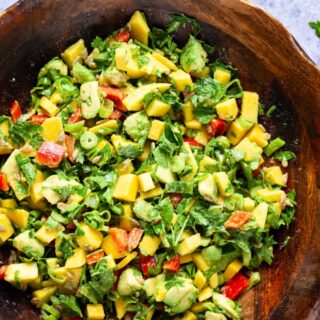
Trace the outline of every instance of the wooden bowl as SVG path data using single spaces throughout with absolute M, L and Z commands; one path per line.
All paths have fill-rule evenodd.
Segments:
M 297 159 L 289 169 L 289 186 L 297 190 L 298 207 L 295 220 L 288 231 L 283 229 L 278 236 L 280 243 L 288 234 L 293 238 L 284 250 L 276 249 L 273 266 L 262 266 L 262 282 L 255 289 L 248 292 L 241 298 L 244 305 L 243 319 L 320 319 L 320 313 L 320 178 L 320 124 L 320 71 L 297 45 L 292 37 L 280 23 L 261 9 L 246 1 L 230 0 L 119 0 L 115 1 L 101 0 L 45 0 L 29 1 L 25 0 L 20 2 L 0 15 L 0 106 L 2 113 L 8 113 L 8 107 L 13 99 L 18 99 L 27 108 L 30 88 L 34 85 L 37 73 L 42 65 L 51 57 L 58 54 L 67 46 L 81 37 L 88 41 L 97 34 L 103 36 L 127 22 L 131 14 L 138 8 L 146 13 L 150 26 L 164 26 L 168 20 L 168 14 L 182 12 L 198 19 L 203 25 L 203 38 L 216 47 L 215 57 L 220 57 L 223 61 L 233 63 L 239 70 L 239 76 L 246 89 L 258 91 L 266 105 L 277 103 L 279 112 L 265 122 L 268 129 L 284 138 L 288 142 L 287 146 L 297 152 Z M 2 282 L 0 288 L 0 320 L 38 319 L 37 315 L 30 305 L 25 295 Z M 181 40 L 186 36 L 181 34 Z

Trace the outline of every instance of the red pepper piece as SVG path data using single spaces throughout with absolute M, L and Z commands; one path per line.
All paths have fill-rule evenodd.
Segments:
M 109 40 L 109 44 L 111 44 L 115 42 L 125 42 L 127 43 L 130 39 L 130 33 L 125 29 L 121 29 L 114 37 Z
M 89 263 L 89 265 L 97 262 L 101 260 L 105 255 L 103 250 L 99 250 L 87 256 L 86 261 L 88 265 Z
M 175 208 L 183 199 L 183 195 L 180 193 L 174 193 L 170 194 L 170 196 L 171 202 L 174 207 Z
M 165 262 L 163 266 L 163 269 L 174 272 L 177 272 L 179 270 L 180 266 L 180 257 L 178 254 L 171 259 Z
M 110 235 L 111 233 L 112 238 L 114 241 L 118 252 L 123 252 L 126 248 L 128 244 L 128 234 L 125 230 L 118 228 L 110 228 L 109 231 Z
M 229 298 L 233 300 L 237 298 L 249 285 L 249 280 L 240 272 L 233 277 L 233 278 L 226 282 L 224 286 L 221 291 L 222 294 Z
M 115 109 L 111 114 L 108 119 L 111 120 L 116 120 L 122 117 L 123 113 L 123 112 L 117 109 Z
M 100 91 L 103 97 L 108 99 L 114 102 L 116 110 L 117 109 L 118 109 L 123 112 L 126 112 L 127 110 L 123 103 L 123 99 L 125 98 L 125 93 L 121 90 L 120 89 L 109 86 L 100 86 Z
M 5 276 L 5 273 L 8 267 L 7 265 L 2 265 L 0 268 L 0 280 L 3 280 Z
M 47 166 L 50 168 L 54 168 L 58 167 L 61 161 L 65 156 L 66 152 L 66 148 L 55 143 L 46 141 L 42 144 L 36 155 L 36 160 L 38 164 Z
M 252 213 L 250 212 L 238 211 L 238 210 L 234 212 L 225 223 L 224 225 L 226 229 L 235 229 L 239 228 L 252 218 Z
M 196 140 L 189 138 L 184 137 L 183 139 L 185 143 L 186 141 L 189 145 L 194 146 L 202 146 L 200 147 L 204 146 L 196 141 Z
M 142 271 L 144 275 L 145 276 L 149 276 L 150 270 L 155 269 L 156 269 L 157 265 L 155 258 L 151 256 L 144 256 L 140 255 L 139 258 Z
M 45 120 L 49 118 L 48 116 L 44 115 L 33 115 L 29 120 L 34 124 L 36 124 L 41 125 Z
M 208 126 L 208 132 L 211 137 L 216 136 L 223 135 L 225 132 L 227 128 L 227 126 L 226 122 L 220 119 L 214 119 L 216 118 L 212 119 Z
M 0 173 L 0 190 L 1 190 L 5 192 L 7 192 L 9 190 L 9 186 L 7 180 L 6 174 L 4 173 Z
M 16 99 L 12 104 L 10 110 L 11 115 L 14 122 L 16 122 L 22 114 L 21 108 L 19 103 Z
M 74 136 L 70 135 L 65 135 L 65 143 L 67 150 L 68 159 L 72 162 L 74 162 L 74 160 L 72 156 L 74 151 L 76 140 Z
M 68 121 L 68 123 L 72 124 L 80 121 L 83 120 L 81 109 L 82 108 L 77 108 L 70 117 Z
M 129 233 L 128 237 L 128 241 L 127 248 L 129 252 L 130 252 L 137 247 L 140 241 L 144 231 L 141 229 L 137 228 L 133 228 Z

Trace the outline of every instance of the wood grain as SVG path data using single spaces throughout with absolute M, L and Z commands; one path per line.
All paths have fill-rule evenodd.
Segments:
M 0 16 L 0 111 L 7 113 L 10 102 L 17 97 L 27 108 L 29 91 L 35 81 L 38 69 L 52 56 L 57 55 L 68 45 L 83 36 L 87 41 L 97 34 L 103 36 L 124 24 L 135 9 L 144 10 L 151 25 L 162 26 L 167 22 L 169 13 L 183 12 L 200 20 L 203 26 L 203 38 L 216 46 L 215 56 L 226 62 L 231 62 L 238 68 L 240 77 L 246 89 L 258 91 L 266 105 L 277 103 L 280 107 L 280 114 L 265 122 L 268 129 L 286 139 L 288 146 L 296 151 L 297 159 L 289 169 L 290 176 L 289 187 L 297 190 L 298 209 L 296 219 L 289 230 L 282 230 L 278 237 L 280 242 L 289 234 L 293 239 L 283 251 L 276 250 L 274 264 L 270 267 L 266 266 L 262 268 L 262 283 L 253 290 L 244 295 L 241 300 L 244 304 L 244 319 L 257 320 L 270 319 L 313 320 L 320 319 L 320 137 L 320 89 L 320 71 L 305 55 L 288 32 L 279 22 L 257 7 L 246 1 L 230 0 L 120 0 L 116 1 L 98 0 L 41 0 L 21 2 Z M 0 303 L 0 319 L 26 319 L 31 320 L 37 318 L 29 305 L 11 287 L 0 284 L 0 300 L 5 299 L 6 303 Z M 178 40 L 183 42 L 186 35 L 181 33 Z

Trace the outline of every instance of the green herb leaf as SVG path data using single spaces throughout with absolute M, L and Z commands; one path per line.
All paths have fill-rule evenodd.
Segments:
M 309 22 L 309 26 L 315 30 L 316 35 L 320 38 L 320 20 L 313 22 Z

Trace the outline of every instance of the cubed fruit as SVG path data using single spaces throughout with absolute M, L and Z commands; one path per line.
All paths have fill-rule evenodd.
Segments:
M 5 242 L 7 240 L 13 235 L 14 231 L 14 230 L 10 221 L 10 220 L 5 214 L 1 213 L 0 214 L 0 244 Z
M 185 142 L 183 145 L 183 149 L 187 152 L 188 156 L 186 161 L 186 165 L 191 167 L 191 169 L 192 169 L 190 173 L 181 177 L 181 180 L 186 181 L 190 181 L 194 178 L 197 173 L 198 169 L 198 165 L 194 155 L 192 151 L 189 143 Z
M 86 252 L 82 247 L 81 249 L 80 247 L 73 250 L 73 255 L 66 260 L 65 266 L 67 269 L 74 268 L 82 267 L 85 263 L 86 265 Z
M 197 320 L 197 319 L 196 315 L 192 312 L 191 311 L 187 311 L 187 313 L 186 311 L 181 319 L 182 320 Z
M 227 196 L 227 197 L 234 193 L 234 190 L 232 185 L 226 172 L 217 172 L 212 174 L 216 183 L 218 187 L 219 191 L 219 193 L 223 196 Z
M 265 227 L 268 211 L 268 204 L 265 202 L 261 202 L 253 209 L 252 213 L 258 227 L 263 228 Z
M 173 71 L 170 75 L 169 77 L 174 86 L 177 90 L 181 92 L 184 91 L 191 91 L 193 88 L 193 83 L 191 77 L 189 73 L 182 71 L 184 70 L 178 69 L 180 70 Z
M 157 120 L 153 120 L 151 124 L 151 127 L 149 132 L 148 137 L 150 140 L 158 141 L 160 138 L 163 132 L 165 124 L 163 121 Z
M 98 230 L 94 229 L 82 221 L 79 225 L 79 226 L 81 230 L 84 234 L 80 236 L 78 236 L 76 240 L 79 246 L 85 250 L 86 251 L 93 251 L 99 248 L 101 244 L 103 237 L 102 233 Z
M 273 185 L 285 186 L 285 182 L 283 177 L 283 173 L 280 167 L 281 166 L 272 166 L 274 167 L 269 167 L 265 172 L 264 177 L 265 181 Z
M 227 267 L 224 272 L 224 277 L 226 281 L 227 281 L 233 278 L 241 269 L 243 265 L 237 258 L 236 260 L 232 261 Z
M 127 256 L 121 260 L 114 268 L 116 270 L 120 270 L 124 268 L 126 266 L 133 260 L 134 260 L 137 255 L 137 252 L 135 251 L 130 253 Z
M 9 139 L 8 140 L 9 134 L 9 120 L 5 121 L 3 121 L 0 125 L 0 155 L 6 154 L 10 154 L 12 150 L 14 147 Z
M 176 70 L 178 69 L 176 65 L 169 59 L 164 56 L 164 55 L 157 52 L 152 53 L 153 57 L 163 64 L 168 68 L 171 70 Z
M 28 262 L 30 263 L 17 263 L 8 265 L 7 269 L 5 273 L 4 279 L 9 282 L 13 284 L 17 282 L 22 285 L 34 280 L 37 279 L 38 275 L 38 270 L 37 263 L 33 262 Z
M 51 228 L 45 224 L 40 227 L 40 229 L 35 233 L 35 237 L 37 238 L 45 244 L 47 245 L 55 239 L 58 235 L 59 231 L 64 229 L 65 228 L 61 225 L 58 225 L 58 227 Z
M 165 102 L 155 98 L 156 99 L 153 99 L 147 107 L 146 110 L 147 115 L 150 116 L 157 117 L 161 117 L 165 115 L 171 108 L 171 105 Z
M 198 190 L 201 196 L 206 200 L 210 202 L 215 203 L 217 202 L 217 196 L 218 194 L 217 185 L 215 181 L 214 176 L 211 174 L 208 175 L 198 183 Z
M 103 135 L 106 135 L 106 129 L 117 129 L 119 125 L 118 124 L 117 120 L 107 120 L 102 123 L 90 128 L 89 131 L 95 133 L 103 133 Z M 110 130 L 110 134 L 114 131 L 116 130 Z M 103 139 L 102 141 L 104 141 Z
M 73 68 L 72 67 L 75 62 L 81 62 L 83 58 L 87 55 L 87 50 L 83 39 L 81 39 L 66 49 L 61 55 L 61 56 L 66 63 L 68 64 L 69 68 Z
M 138 144 L 132 141 L 128 140 L 121 136 L 116 134 L 113 134 L 110 139 L 117 153 L 120 154 L 121 152 L 121 148 L 126 148 L 124 147 L 132 146 L 133 148 L 137 148 L 138 146 Z
M 114 257 L 112 255 L 108 255 L 103 258 L 106 262 L 107 266 L 108 269 L 112 269 L 115 268 L 116 264 Z
M 0 201 L 0 206 L 3 208 L 12 209 L 16 209 L 18 207 L 17 202 L 13 199 L 3 199 L 1 200 Z
M 133 213 L 130 205 L 128 204 L 123 204 L 122 206 L 124 211 L 122 217 L 121 215 L 120 220 L 119 227 L 127 231 L 131 231 L 133 228 L 134 227 L 132 223 L 133 215 Z
M 151 145 L 149 141 L 148 141 L 144 144 L 143 153 L 138 157 L 138 161 L 139 160 L 142 162 L 148 159 L 151 148 Z
M 51 117 L 53 117 L 59 112 L 59 108 L 49 100 L 46 96 L 42 96 L 39 102 L 39 106 L 45 111 L 45 113 Z
M 126 71 L 126 75 L 131 79 L 137 79 L 142 77 L 146 75 L 147 73 L 147 72 L 141 69 L 137 60 L 138 59 L 133 58 L 132 53 L 131 51 L 131 55 L 126 64 L 124 68 L 124 71 Z
M 250 128 L 252 127 L 252 123 L 249 122 L 242 119 L 243 118 L 238 118 L 232 122 L 228 130 L 226 135 L 227 137 L 230 141 L 232 145 L 237 145 L 245 135 Z
M 127 311 L 125 302 L 124 298 L 119 298 L 119 299 L 115 301 L 115 305 L 116 313 L 118 319 L 122 319 L 126 313 Z
M 50 100 L 53 104 L 57 104 L 63 102 L 63 99 L 60 93 L 56 91 L 50 96 Z
M 153 189 L 149 191 L 145 192 L 140 192 L 140 198 L 144 200 L 145 199 L 153 198 L 159 196 L 163 194 L 163 189 L 159 186 L 155 185 L 157 186 Z
M 260 161 L 261 155 L 263 150 L 254 142 L 251 142 L 248 138 L 244 138 L 239 144 L 235 146 L 235 149 L 239 150 L 243 152 L 244 152 L 244 160 L 249 162 L 252 161 Z
M 121 252 L 118 251 L 115 243 L 110 234 L 104 238 L 102 242 L 101 247 L 104 251 L 106 254 L 111 256 L 115 259 L 119 259 L 124 257 L 128 255 L 129 254 L 128 251 L 125 250 Z
M 231 79 L 231 72 L 229 70 L 217 68 L 214 72 L 214 79 L 225 85 L 229 83 Z
M 216 110 L 219 118 L 223 120 L 230 121 L 234 120 L 236 117 L 238 113 L 238 108 L 237 103 L 235 98 L 231 98 L 216 105 Z
M 208 264 L 201 253 L 195 253 L 191 255 L 194 263 L 200 271 L 205 272 L 210 268 Z
M 182 109 L 183 114 L 184 118 L 184 123 L 189 122 L 195 119 L 195 117 L 193 113 L 194 109 L 194 106 L 191 101 L 189 101 L 185 103 Z
M 275 210 L 278 215 L 279 217 L 282 212 L 282 208 L 283 210 L 282 204 L 278 202 L 272 204 Z
M 181 255 L 183 256 L 186 255 L 193 253 L 201 244 L 201 237 L 199 233 L 196 234 L 188 238 L 181 242 L 178 246 L 177 252 Z
M 218 287 L 219 283 L 218 275 L 219 274 L 216 273 L 212 274 L 212 275 L 209 280 L 209 284 L 212 289 L 214 289 Z
M 105 314 L 104 309 L 102 304 L 89 304 L 86 306 L 87 318 L 89 320 L 102 320 L 105 318 Z
M 218 165 L 218 161 L 210 157 L 205 155 L 200 161 L 199 164 L 199 171 L 202 172 L 213 172 L 217 166 Z
M 62 122 L 62 119 L 59 117 L 53 117 L 45 120 L 41 126 L 42 126 L 43 130 L 41 133 L 42 136 L 45 141 L 49 141 L 61 144 L 62 143 L 64 142 L 65 138 L 64 130 Z
M 259 189 L 257 192 L 257 196 L 266 201 L 267 202 L 281 202 L 281 200 L 285 197 L 285 193 L 283 190 L 275 189 L 275 190 L 263 188 L 264 189 Z
M 140 11 L 136 11 L 132 16 L 129 22 L 130 33 L 132 37 L 133 38 L 139 41 L 145 45 L 148 45 L 148 37 L 150 30 L 144 16 Z
M 21 209 L 1 209 L 0 207 L 0 213 L 3 213 L 9 218 L 11 222 L 19 228 L 22 229 L 26 227 L 28 225 L 29 213 L 28 211 Z
M 212 297 L 212 295 L 213 289 L 211 287 L 207 287 L 205 288 L 199 293 L 198 297 L 198 301 L 201 302 L 207 300 Z
M 150 173 L 148 172 L 141 174 L 138 177 L 140 188 L 143 192 L 146 192 L 150 190 L 155 188 L 155 185 L 152 178 Z
M 180 257 L 180 264 L 185 264 L 190 262 L 193 261 L 192 255 L 190 254 L 186 255 Z
M 208 133 L 206 129 L 200 129 L 202 130 L 198 131 L 194 139 L 197 142 L 205 146 L 207 145 L 209 139 L 208 137 Z
M 144 235 L 139 245 L 139 248 L 142 255 L 147 256 L 153 256 L 158 248 L 161 242 L 161 239 L 158 237 L 154 236 Z
M 138 179 L 137 175 L 131 174 L 127 174 L 119 177 L 113 192 L 113 198 L 115 198 L 119 200 L 127 201 L 131 201 L 131 202 L 135 201 L 138 189 Z
M 188 122 L 185 122 L 185 126 L 190 129 L 200 130 L 202 126 L 200 121 L 196 119 L 192 120 Z
M 257 93 L 253 92 L 244 91 L 243 93 L 242 100 L 241 112 L 241 116 L 243 119 L 252 123 L 257 123 L 258 121 L 258 113 L 259 97 Z
M 145 54 L 145 55 L 148 60 L 148 62 L 141 67 L 141 70 L 145 72 L 149 75 L 154 75 L 161 74 L 165 73 L 166 74 L 170 73 L 170 69 L 164 64 L 159 61 L 160 60 L 155 59 L 153 55 L 149 53 Z
M 247 212 L 251 212 L 255 206 L 255 201 L 249 197 L 246 197 L 242 200 L 244 201 L 243 204 L 243 210 Z
M 176 181 L 176 177 L 174 173 L 172 172 L 170 168 L 164 168 L 160 166 L 157 166 L 154 173 L 155 176 L 158 180 L 159 181 L 166 184 L 169 183 Z
M 259 147 L 264 148 L 266 147 L 270 138 L 270 136 L 261 125 L 257 124 L 249 131 L 249 132 L 246 136 L 251 142 L 255 142 Z
M 37 174 L 36 177 L 31 186 L 30 192 L 30 196 L 32 200 L 35 204 L 39 203 L 44 197 L 42 191 L 42 181 L 43 183 L 46 179 L 45 175 L 39 170 L 37 170 Z
M 52 286 L 48 287 L 33 291 L 32 296 L 33 297 L 31 301 L 32 303 L 36 305 L 36 307 L 41 308 L 43 304 L 47 303 L 50 299 L 52 295 L 54 295 L 57 290 L 57 287 L 55 286 Z
M 202 272 L 203 271 L 198 270 L 195 275 L 194 281 L 193 282 L 196 287 L 200 290 L 206 285 L 206 278 Z
M 66 269 L 66 275 L 65 279 L 66 279 L 64 283 L 58 285 L 59 289 L 62 293 L 75 295 L 77 291 L 82 273 L 83 269 L 82 267 L 78 267 L 80 268 Z M 58 269 L 62 269 L 64 268 L 60 268 Z
M 192 76 L 193 77 L 201 79 L 207 77 L 209 75 L 210 71 L 209 67 L 205 66 L 200 72 L 195 71 L 191 71 L 190 73 Z
M 163 283 L 161 283 L 157 286 L 156 290 L 155 295 L 154 294 L 155 299 L 157 302 L 161 302 L 165 299 L 168 292 L 168 291 Z
M 126 44 L 124 44 L 115 49 L 115 64 L 117 69 L 124 71 L 126 71 L 126 67 L 128 63 L 129 59 L 133 58 L 132 57 L 131 51 L 129 46 Z
M 122 175 L 129 174 L 133 172 L 134 171 L 134 167 L 131 159 L 127 159 L 117 165 L 116 169 L 119 176 Z

